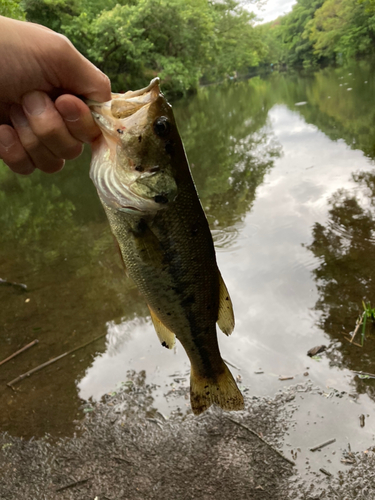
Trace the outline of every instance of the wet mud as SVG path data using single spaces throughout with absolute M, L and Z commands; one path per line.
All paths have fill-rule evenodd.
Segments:
M 295 406 L 291 404 L 302 384 L 285 389 L 273 398 L 246 397 L 246 408 L 243 412 L 229 413 L 215 407 L 199 417 L 191 415 L 183 416 L 176 412 L 167 418 L 158 412 L 150 413 L 149 406 L 153 387 L 139 384 L 136 378 L 122 386 L 118 392 L 106 396 L 104 400 L 93 405 L 85 404 L 86 418 L 78 425 L 75 437 L 54 440 L 49 436 L 36 440 L 23 440 L 4 433 L 0 435 L 0 499 L 5 500 L 17 498 L 37 500 L 72 499 L 76 500 L 163 499 L 227 499 L 292 500 L 335 499 L 348 500 L 372 499 L 375 495 L 375 454 L 370 448 L 364 453 L 345 452 L 342 458 L 347 464 L 344 472 L 329 477 L 322 471 L 312 480 L 301 476 L 290 462 L 293 457 L 279 454 L 291 424 Z M 302 390 L 313 392 L 313 388 L 306 383 Z M 261 440 L 252 431 L 261 436 Z

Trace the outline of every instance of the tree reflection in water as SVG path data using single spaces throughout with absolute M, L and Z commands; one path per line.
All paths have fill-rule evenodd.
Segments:
M 126 342 L 135 333 L 119 328 L 119 337 L 108 337 L 109 345 L 102 341 L 89 347 L 78 356 L 66 358 L 61 364 L 63 376 L 56 376 L 58 365 L 50 368 L 51 377 L 39 376 L 24 382 L 26 389 L 22 392 L 10 394 L 6 382 L 70 348 L 88 341 L 125 322 L 147 317 L 149 313 L 144 299 L 140 297 L 132 282 L 126 279 L 105 216 L 88 174 L 90 157 L 88 149 L 80 158 L 67 164 L 64 170 L 51 177 L 38 172 L 27 178 L 15 175 L 0 163 L 0 231 L 1 235 L 0 278 L 27 284 L 30 300 L 25 304 L 25 298 L 8 287 L 0 288 L 0 327 L 6 328 L 6 335 L 0 335 L 0 351 L 6 356 L 37 337 L 40 341 L 38 347 L 17 360 L 17 369 L 10 364 L 3 367 L 1 375 L 0 395 L 9 411 L 0 413 L 0 428 L 24 436 L 69 433 L 80 410 L 76 382 L 83 378 L 88 367 L 92 365 L 94 353 L 119 348 L 121 332 Z M 269 84 L 258 79 L 249 82 L 207 89 L 192 99 L 176 104 L 179 123 L 201 199 L 213 228 L 217 231 L 220 242 L 225 244 L 237 234 L 237 224 L 243 220 L 254 202 L 257 188 L 274 165 L 274 160 L 280 153 L 281 147 L 276 141 L 267 115 L 273 102 L 268 98 Z
M 330 201 L 329 219 L 325 226 L 317 222 L 313 229 L 313 243 L 307 247 L 320 261 L 320 265 L 313 271 L 320 296 L 314 308 L 322 312 L 320 327 L 336 341 L 340 341 L 336 350 L 329 354 L 331 363 L 347 369 L 375 373 L 375 329 L 371 324 L 366 330 L 366 339 L 362 348 L 355 346 L 344 339 L 354 330 L 356 320 L 363 311 L 362 300 L 375 306 L 375 171 L 353 174 L 353 179 L 357 186 L 355 193 L 344 190 L 338 190 Z M 366 393 L 375 400 L 375 380 L 363 380 L 355 376 L 356 388 L 359 393 Z
M 274 102 L 270 97 L 270 83 L 259 79 L 255 78 L 251 80 L 229 85 L 205 88 L 192 100 L 182 106 L 178 102 L 175 107 L 175 113 L 183 141 L 186 148 L 201 201 L 214 234 L 216 246 L 225 246 L 234 238 L 242 221 L 251 209 L 256 197 L 256 189 L 263 181 L 266 174 L 273 168 L 275 160 L 282 155 L 282 148 L 275 136 L 268 114 Z

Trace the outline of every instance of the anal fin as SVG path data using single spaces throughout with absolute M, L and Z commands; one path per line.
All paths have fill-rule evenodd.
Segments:
M 160 341 L 163 346 L 169 349 L 173 348 L 175 344 L 175 334 L 168 329 L 159 319 L 153 310 L 149 307 L 152 321 L 158 337 Z
M 230 335 L 234 329 L 235 323 L 233 308 L 231 300 L 226 286 L 219 271 L 220 285 L 220 293 L 218 317 L 217 323 L 221 331 L 227 335 Z

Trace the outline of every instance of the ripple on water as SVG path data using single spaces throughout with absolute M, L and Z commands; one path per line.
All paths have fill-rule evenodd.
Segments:
M 235 240 L 237 240 L 239 233 L 238 229 L 234 227 L 228 227 L 230 228 L 212 230 L 212 235 L 215 246 L 216 249 L 225 250 L 229 250 L 229 249 L 233 250 L 233 244 Z
M 243 227 L 238 225 L 234 226 L 230 226 L 225 228 L 216 229 L 212 229 L 211 231 L 216 250 L 220 252 L 225 251 L 231 251 L 244 249 L 247 245 L 248 240 L 256 236 L 259 230 L 258 226 L 254 224 L 246 224 L 246 232 Z

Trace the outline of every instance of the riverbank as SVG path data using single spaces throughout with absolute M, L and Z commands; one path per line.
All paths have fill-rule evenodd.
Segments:
M 26 500 L 86 500 L 205 499 L 226 500 L 230 499 L 284 500 L 343 499 L 351 500 L 375 498 L 375 452 L 368 450 L 342 459 L 353 461 L 343 473 L 329 477 L 323 472 L 317 473 L 314 481 L 302 476 L 291 463 L 298 452 L 278 453 L 293 421 L 295 395 L 301 392 L 314 393 L 314 397 L 322 397 L 317 389 L 308 384 L 289 387 L 272 398 L 247 397 L 245 411 L 236 413 L 225 413 L 215 407 L 199 417 L 173 415 L 167 419 L 157 412 L 151 418 L 144 409 L 153 387 L 134 384 L 125 386 L 118 393 L 107 396 L 105 401 L 87 407 L 88 412 L 75 437 L 54 441 L 48 437 L 27 441 L 4 434 L 0 435 L 0 499 L 5 500 L 19 498 Z M 261 436 L 262 440 L 251 431 Z

